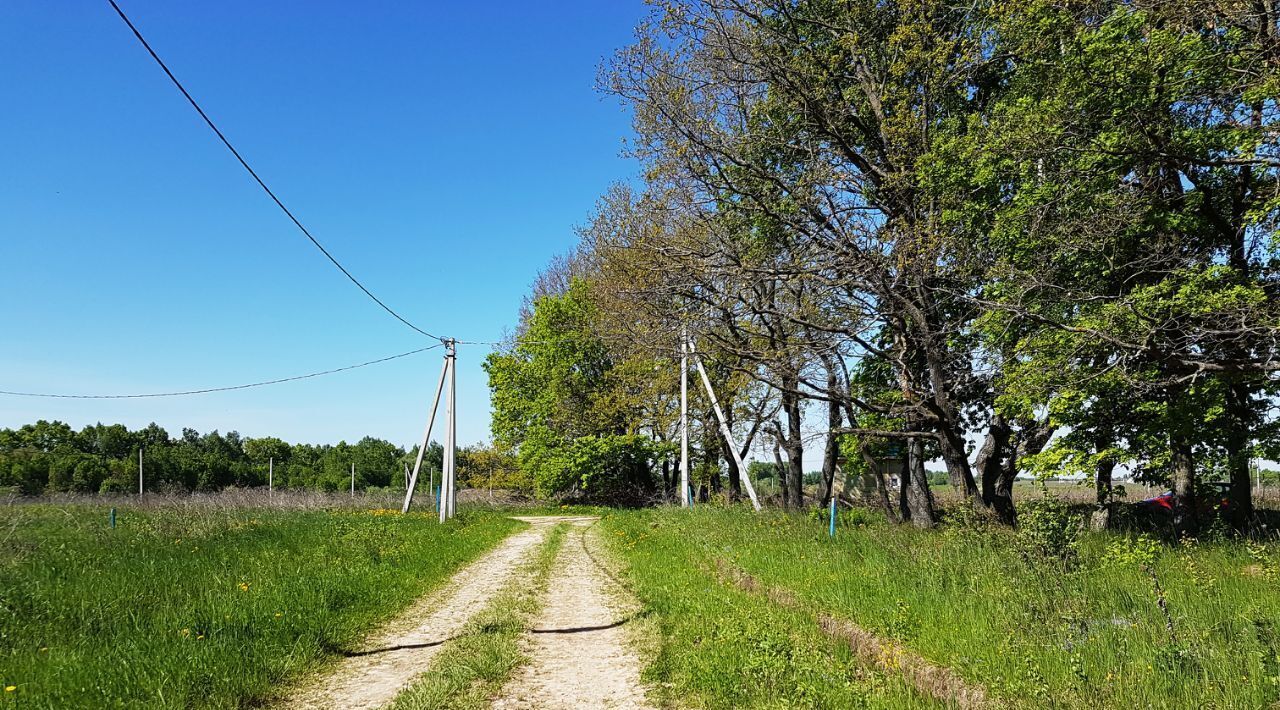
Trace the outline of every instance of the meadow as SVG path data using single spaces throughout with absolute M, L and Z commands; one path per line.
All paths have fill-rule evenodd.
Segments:
M 1081 531 L 1071 507 L 1026 501 L 1017 531 L 953 508 L 940 531 L 895 526 L 860 508 L 841 510 L 834 539 L 820 510 L 802 514 L 702 505 L 690 511 L 667 507 L 636 510 L 580 509 L 602 515 L 600 560 L 640 602 L 640 612 L 623 620 L 644 655 L 651 698 L 664 707 L 720 708 L 835 707 L 1269 708 L 1280 702 L 1280 543 L 1214 534 L 1173 542 L 1135 533 Z M 273 508 L 227 496 L 119 506 L 114 529 L 105 504 L 12 504 L 0 533 L 0 680 L 5 688 L 0 707 L 244 707 L 270 703 L 297 681 L 322 671 L 375 627 L 523 525 L 505 517 L 507 510 L 472 503 L 444 527 L 429 513 L 399 513 L 321 497 L 282 497 Z M 449 673 L 424 678 L 399 700 L 400 707 L 483 707 L 522 660 L 519 643 L 564 531 L 559 529 L 529 562 L 520 584 L 502 592 L 443 653 Z
M 1190 539 L 1174 545 L 1130 534 L 1071 533 L 1070 520 L 1030 512 L 1020 532 L 991 527 L 978 520 L 953 519 L 941 532 L 890 526 L 856 509 L 844 512 L 834 539 L 821 517 L 703 506 L 691 512 L 667 509 L 612 513 L 603 521 L 614 550 L 628 568 L 627 579 L 651 615 L 660 650 L 646 677 L 697 707 L 922 707 L 939 700 L 915 696 L 892 671 L 900 650 L 955 673 L 959 683 L 984 689 L 988 701 L 1014 707 L 1267 708 L 1280 699 L 1280 543 Z M 856 663 L 816 627 L 826 615 L 852 623 L 879 639 L 887 656 Z M 733 579 L 751 581 L 748 593 Z
M 5 706 L 29 708 L 104 707 L 237 707 L 264 702 L 279 693 L 279 684 L 321 668 L 380 622 L 447 579 L 457 570 L 522 524 L 489 511 L 469 511 L 442 527 L 431 513 L 398 514 L 382 509 L 285 509 L 206 504 L 121 506 L 112 529 L 106 505 L 8 505 L 6 523 L 0 531 L 0 678 Z

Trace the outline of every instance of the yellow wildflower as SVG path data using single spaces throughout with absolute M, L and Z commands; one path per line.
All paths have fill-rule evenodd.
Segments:
M 242 592 L 246 592 L 249 590 L 250 584 L 247 582 L 240 582 L 238 586 Z
M 9 685 L 5 687 L 5 692 L 13 692 L 16 690 L 16 686 L 12 685 Z

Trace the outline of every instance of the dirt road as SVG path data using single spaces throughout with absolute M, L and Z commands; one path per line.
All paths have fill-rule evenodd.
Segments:
M 648 708 L 639 676 L 640 662 L 624 637 L 623 624 L 634 610 L 624 593 L 587 551 L 588 536 L 597 533 L 592 527 L 597 518 L 580 516 L 530 516 L 516 518 L 531 524 L 458 573 L 446 586 L 422 599 L 379 631 L 332 669 L 298 687 L 278 707 L 294 709 L 367 709 L 385 706 L 429 668 L 435 655 L 505 588 L 521 583 L 517 578 L 554 525 L 566 522 L 574 526 L 556 558 L 540 613 L 521 646 L 528 660 L 493 703 L 494 708 Z

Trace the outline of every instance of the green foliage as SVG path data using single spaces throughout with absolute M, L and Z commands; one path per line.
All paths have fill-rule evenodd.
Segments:
M 594 330 L 598 313 L 584 282 L 574 279 L 563 294 L 547 294 L 535 300 L 524 333 L 511 352 L 491 354 L 486 360 L 493 406 L 492 429 L 496 443 L 519 451 L 520 467 L 530 476 L 539 495 L 581 495 L 596 500 L 636 500 L 654 490 L 652 463 L 659 451 L 651 440 L 633 433 L 640 407 L 627 384 L 653 370 L 652 363 L 615 361 Z
M 1062 501 L 1044 492 L 1041 497 L 1023 503 L 1019 513 L 1016 537 L 1024 553 L 1032 557 L 1056 561 L 1069 565 L 1075 562 L 1079 551 L 1083 528 L 1083 520 Z
M 598 435 L 581 437 L 568 442 L 555 441 L 547 443 L 540 439 L 527 439 L 522 449 L 522 459 L 533 474 L 540 495 L 575 494 L 590 500 L 623 502 L 640 500 L 654 489 L 653 464 L 654 448 L 651 440 L 637 435 Z
M 350 486 L 350 465 L 356 464 L 356 489 L 403 487 L 403 464 L 411 455 L 387 441 L 367 436 L 352 446 L 344 442 L 334 445 L 290 444 L 274 437 L 255 439 L 241 437 L 237 432 L 201 434 L 193 429 L 184 429 L 180 438 L 174 438 L 154 423 L 134 432 L 121 425 L 89 425 L 78 433 L 62 422 L 41 421 L 15 429 L 0 429 L 0 486 L 10 486 L 29 496 L 46 492 L 121 493 L 137 492 L 138 448 L 143 448 L 145 490 L 152 491 L 215 491 L 230 487 L 267 486 L 269 462 L 274 462 L 274 483 L 277 488 L 345 490 Z M 439 470 L 443 449 L 433 441 L 425 462 Z

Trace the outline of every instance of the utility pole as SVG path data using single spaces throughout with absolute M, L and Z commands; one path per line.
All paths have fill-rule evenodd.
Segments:
M 402 508 L 402 513 L 407 513 L 411 507 L 414 489 L 416 485 L 438 409 L 442 392 L 449 369 L 450 359 L 446 356 L 443 363 L 437 388 L 430 412 L 428 421 L 424 431 L 406 491 L 406 496 Z M 431 491 L 434 497 L 433 478 Z M 432 468 L 432 477 L 434 472 Z
M 448 381 L 448 389 L 446 397 L 446 431 L 443 455 L 442 490 L 439 521 L 442 523 L 454 516 L 456 508 L 456 479 L 455 458 L 456 436 L 456 341 L 450 339 L 445 341 L 446 347 L 446 373 Z
M 700 358 L 695 356 L 695 364 L 720 425 L 721 431 L 739 471 L 740 477 L 755 510 L 759 511 L 761 507 L 747 470 L 739 452 L 737 444 L 730 429 Z M 690 340 L 687 345 L 690 352 L 694 350 L 693 344 Z
M 141 445 L 139 449 L 138 466 L 138 493 L 140 500 L 144 494 L 143 477 L 143 447 Z
M 682 507 L 690 507 L 688 445 L 689 441 L 688 422 L 688 394 L 687 390 L 688 370 L 688 338 L 686 326 L 682 325 L 681 331 L 680 398 L 680 422 L 681 444 L 680 475 L 680 497 Z

